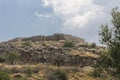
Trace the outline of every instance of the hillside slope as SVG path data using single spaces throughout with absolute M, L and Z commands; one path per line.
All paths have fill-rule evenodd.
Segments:
M 11 64 L 11 63 L 7 57 L 9 57 L 9 54 L 12 53 L 16 54 L 17 56 L 17 60 L 13 60 L 12 63 L 12 64 L 26 64 L 27 63 L 32 64 L 43 63 L 60 66 L 89 66 L 93 65 L 96 61 L 96 60 L 99 56 L 99 52 L 100 52 L 102 48 L 98 47 L 94 44 L 88 44 L 84 39 L 70 35 L 62 34 L 53 34 L 55 35 L 47 36 L 35 36 L 27 38 L 18 38 L 10 40 L 9 41 L 0 43 L 0 56 L 6 58 L 6 63 L 9 64 Z

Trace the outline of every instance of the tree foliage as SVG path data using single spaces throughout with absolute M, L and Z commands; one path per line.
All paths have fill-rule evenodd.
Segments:
M 57 33 L 53 35 L 56 41 L 63 40 L 65 39 L 63 34 L 61 34 Z
M 64 47 L 74 47 L 75 45 L 75 43 L 73 42 L 65 42 L 63 46 Z
M 112 63 L 108 66 L 114 68 L 116 72 L 120 73 L 120 11 L 119 13 L 118 8 L 114 8 L 111 13 L 112 17 L 112 24 L 113 24 L 111 28 L 106 24 L 107 25 L 102 25 L 101 28 L 100 32 L 99 33 L 99 34 L 101 38 L 101 40 L 100 40 L 102 44 L 106 45 L 108 50 L 109 56 L 108 54 L 110 61 L 109 63 Z M 105 60 L 109 58 L 107 58 L 103 61 L 107 61 Z
M 26 46 L 31 46 L 32 44 L 33 43 L 29 40 L 27 41 L 26 41 L 22 44 Z

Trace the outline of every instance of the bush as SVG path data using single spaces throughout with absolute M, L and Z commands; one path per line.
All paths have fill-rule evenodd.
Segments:
M 103 69 L 95 68 L 93 72 L 92 71 L 91 75 L 96 78 L 98 77 L 101 77 L 102 71 L 102 70 Z
M 10 80 L 10 76 L 6 73 L 4 72 L 0 72 L 0 80 Z
M 31 67 L 27 67 L 25 73 L 28 75 L 26 76 L 31 76 L 33 73 L 33 71 Z
M 33 43 L 29 40 L 27 41 L 26 41 L 22 44 L 26 46 L 31 46 L 32 44 Z
M 113 62 L 108 52 L 103 52 L 105 53 L 102 53 L 97 61 L 97 64 L 96 62 L 95 67 L 98 67 L 107 68 L 111 66 L 112 66 Z
M 68 80 L 68 77 L 66 72 L 62 70 L 56 70 L 56 71 L 48 75 L 47 80 Z
M 0 58 L 0 63 L 3 63 L 7 60 L 5 58 L 1 57 Z
M 96 47 L 96 43 L 92 43 L 88 46 L 91 48 L 95 48 Z
M 10 73 L 8 74 L 12 73 L 11 69 L 5 68 L 4 67 L 0 69 L 1 72 Z
M 74 47 L 75 45 L 75 43 L 73 42 L 65 42 L 63 46 L 64 47 Z
M 33 73 L 39 73 L 40 69 L 41 68 L 37 66 L 32 69 Z
M 92 74 L 94 77 L 102 77 L 103 75 L 102 74 L 113 74 L 114 71 L 115 70 L 109 67 L 112 66 L 112 62 L 113 63 L 111 58 L 110 57 L 109 52 L 105 51 L 106 52 L 103 52 L 97 60 L 96 65 L 95 63 L 94 68 L 95 68 Z M 106 75 L 104 75 L 104 76 L 105 76 Z
M 63 40 L 65 39 L 63 34 L 59 34 L 57 33 L 53 35 L 56 41 Z

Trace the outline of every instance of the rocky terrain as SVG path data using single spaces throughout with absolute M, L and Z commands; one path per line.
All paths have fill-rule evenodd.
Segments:
M 66 34 L 53 34 L 55 35 L 45 36 L 36 36 L 25 38 L 17 38 L 4 42 L 0 43 L 0 57 L 6 58 L 5 63 L 10 64 L 28 64 L 26 63 L 32 64 L 36 64 L 41 63 L 54 65 L 61 66 L 92 66 L 96 61 L 102 48 L 97 46 L 93 43 L 92 44 L 85 42 L 85 40 L 81 38 Z M 17 58 L 18 59 L 12 60 L 8 59 L 7 56 L 9 57 L 10 55 L 8 54 L 12 53 L 16 54 Z
M 101 47 L 96 45 L 95 43 L 89 43 L 84 40 L 84 39 L 70 35 L 66 34 L 52 34 L 54 35 L 46 36 L 36 36 L 24 38 L 16 38 L 8 41 L 2 42 L 0 44 L 0 80 L 100 80 L 102 79 L 91 77 L 90 73 L 91 74 L 94 68 L 92 67 L 96 62 L 97 58 L 98 59 L 101 52 L 104 48 Z

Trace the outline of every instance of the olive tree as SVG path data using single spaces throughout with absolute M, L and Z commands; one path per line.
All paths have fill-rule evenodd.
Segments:
M 101 26 L 101 30 L 99 31 L 100 39 L 101 37 L 100 42 L 105 45 L 106 45 L 108 53 L 109 53 L 109 57 L 111 60 L 110 59 L 111 63 L 110 61 L 111 64 L 108 64 L 109 66 L 110 67 L 114 69 L 115 69 L 116 72 L 120 73 L 120 11 L 119 13 L 118 8 L 114 8 L 111 13 L 112 17 L 112 21 L 111 19 L 112 23 L 112 24 L 111 28 L 108 24 L 104 25 Z

